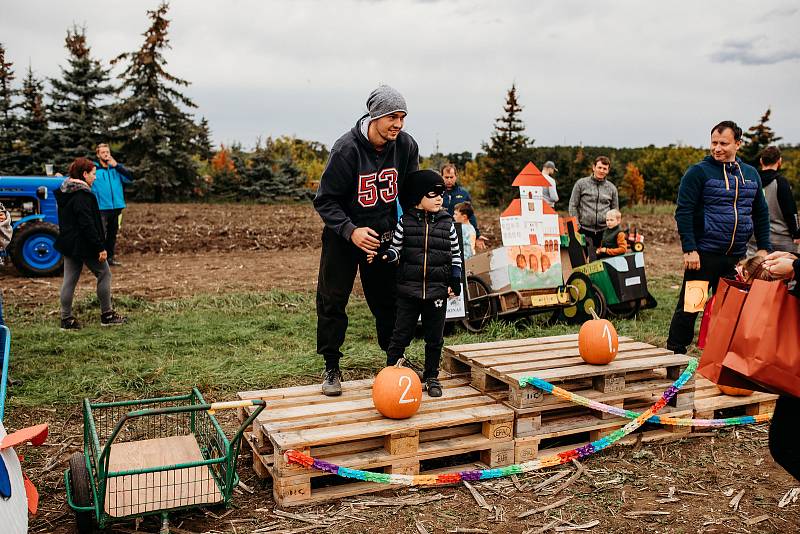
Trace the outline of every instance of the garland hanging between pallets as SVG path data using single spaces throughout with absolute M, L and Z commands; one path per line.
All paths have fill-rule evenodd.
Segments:
M 545 392 L 582 406 L 613 415 L 630 419 L 635 419 L 642 415 L 638 412 L 605 404 L 576 394 L 556 386 L 544 380 L 534 377 L 523 377 L 519 381 L 521 387 L 528 385 L 538 388 Z M 654 415 L 645 422 L 657 424 L 679 426 L 714 427 L 754 424 L 768 421 L 773 417 L 771 413 L 752 416 L 738 416 L 729 418 L 713 419 L 703 419 L 681 418 Z
M 693 375 L 698 365 L 698 359 L 690 359 L 687 367 L 674 383 L 668 387 L 654 405 L 621 428 L 600 439 L 564 452 L 505 467 L 479 470 L 473 470 L 433 475 L 411 475 L 378 473 L 339 466 L 293 450 L 286 451 L 285 456 L 288 462 L 351 479 L 394 485 L 419 486 L 447 484 L 495 478 L 525 473 L 570 462 L 574 459 L 582 459 L 608 447 L 641 426 L 669 402 Z

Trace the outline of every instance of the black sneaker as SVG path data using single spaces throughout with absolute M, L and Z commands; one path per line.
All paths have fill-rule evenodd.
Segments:
M 341 370 L 338 368 L 327 369 L 324 374 L 324 380 L 322 384 L 322 394 L 328 396 L 338 396 L 342 394 L 341 382 L 342 376 Z
M 61 319 L 61 324 L 60 328 L 62 331 L 73 330 L 80 330 L 81 326 L 79 322 L 73 317 L 71 316 L 65 319 Z
M 119 267 L 123 266 L 123 264 L 116 260 L 112 258 L 109 258 L 107 261 L 109 266 Z
M 443 390 L 438 378 L 428 378 L 425 382 L 426 387 L 429 397 L 441 397 L 443 394 Z
M 109 312 L 101 314 L 101 326 L 116 326 L 124 324 L 127 322 L 127 319 L 113 311 Z

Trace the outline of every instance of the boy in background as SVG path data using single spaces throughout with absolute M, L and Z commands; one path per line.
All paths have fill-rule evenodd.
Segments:
M 462 266 L 460 248 L 452 217 L 442 207 L 445 186 L 441 175 L 431 170 L 421 170 L 407 174 L 404 190 L 401 194 L 405 211 L 395 229 L 391 246 L 379 259 L 398 265 L 396 322 L 387 353 L 387 365 L 394 365 L 403 355 L 413 338 L 417 320 L 421 314 L 425 345 L 425 365 L 422 379 L 430 397 L 442 397 L 442 387 L 438 378 L 448 296 L 460 296 Z
M 1 202 L 0 204 L 0 250 L 5 249 L 8 245 L 11 239 L 13 230 L 12 228 L 10 214 L 5 208 Z M 3 315 L 3 305 L 2 292 L 0 289 L 0 325 L 5 325 Z M 2 258 L 0 258 L 0 265 L 4 264 Z
M 600 246 L 596 251 L 598 258 L 622 255 L 627 252 L 627 239 L 626 232 L 621 229 L 621 212 L 616 209 L 612 209 L 607 212 L 605 217 L 607 228 L 603 232 Z
M 468 259 L 475 254 L 477 238 L 476 230 L 470 222 L 474 217 L 474 211 L 470 202 L 463 202 L 455 205 L 453 217 L 456 222 L 462 224 L 462 231 L 464 259 Z

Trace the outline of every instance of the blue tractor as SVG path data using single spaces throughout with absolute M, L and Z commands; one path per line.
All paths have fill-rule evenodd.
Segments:
M 11 214 L 13 237 L 4 254 L 8 257 L 20 273 L 29 276 L 49 276 L 61 272 L 63 262 L 61 254 L 53 247 L 59 232 L 58 225 L 58 211 L 54 193 L 60 186 L 64 179 L 59 177 L 30 177 L 0 176 L 0 201 Z

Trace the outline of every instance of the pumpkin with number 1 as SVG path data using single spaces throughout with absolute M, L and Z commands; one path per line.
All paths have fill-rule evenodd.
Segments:
M 404 419 L 413 416 L 419 409 L 422 396 L 422 387 L 421 382 L 416 372 L 402 365 L 406 359 L 402 358 L 393 366 L 387 367 L 380 371 L 374 381 L 372 389 L 372 396 L 375 407 L 380 413 L 386 417 L 394 419 Z
M 586 321 L 581 327 L 578 340 L 580 357 L 587 363 L 595 365 L 604 365 L 609 363 L 615 359 L 618 351 L 618 336 L 613 324 L 609 321 L 598 317 L 592 309 L 591 312 L 594 319 Z

